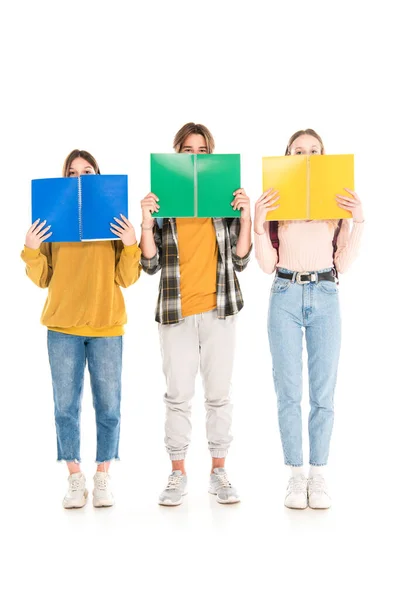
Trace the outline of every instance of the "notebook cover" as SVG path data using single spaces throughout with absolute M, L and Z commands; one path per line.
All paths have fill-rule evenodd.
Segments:
M 78 178 L 53 178 L 49 179 L 40 179 L 32 180 L 31 187 L 31 197 L 32 223 L 38 219 L 47 221 L 47 225 L 51 225 L 51 230 L 52 234 L 48 241 L 55 242 L 80 242 L 79 223 L 78 188 Z
M 240 182 L 241 178 L 240 161 L 240 154 L 197 154 L 197 216 L 203 218 L 232 217 L 240 218 L 240 210 L 234 210 L 230 203 L 234 200 L 233 192 L 241 187 Z
M 323 220 L 347 218 L 351 218 L 351 213 L 338 207 L 336 201 L 336 194 L 347 194 L 343 188 L 354 189 L 354 155 L 295 155 L 293 156 L 273 157 L 263 158 L 263 190 L 265 191 L 271 187 L 280 192 L 279 209 L 267 213 L 267 220 Z
M 81 177 L 82 205 L 82 241 L 120 239 L 110 231 L 110 223 L 115 223 L 114 217 L 120 218 L 120 213 L 128 218 L 128 179 L 127 175 L 86 175 Z
M 190 154 L 170 154 L 151 154 L 150 160 L 151 164 L 151 190 L 159 199 L 160 210 L 157 214 L 157 218 L 182 217 L 194 217 L 194 155 Z
M 310 213 L 309 219 L 318 220 L 352 218 L 352 213 L 337 206 L 336 195 L 349 195 L 344 188 L 354 190 L 354 155 L 312 155 L 309 157 L 310 165 Z
M 304 155 L 294 156 L 266 157 L 262 158 L 263 172 L 263 191 L 265 192 L 270 188 L 279 191 L 280 199 L 275 203 L 281 206 L 277 209 L 267 213 L 267 220 L 302 220 L 307 219 L 307 157 Z

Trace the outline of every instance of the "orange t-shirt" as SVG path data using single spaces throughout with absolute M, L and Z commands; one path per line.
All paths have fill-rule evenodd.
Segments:
M 177 227 L 181 293 L 182 315 L 184 317 L 209 311 L 215 309 L 217 305 L 216 296 L 216 285 L 218 250 L 214 225 L 211 218 L 176 218 Z

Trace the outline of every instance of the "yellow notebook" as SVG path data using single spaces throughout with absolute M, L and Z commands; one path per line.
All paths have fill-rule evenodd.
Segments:
M 280 198 L 277 203 L 281 207 L 267 214 L 267 220 L 323 220 L 351 218 L 352 213 L 337 206 L 336 195 L 349 195 L 344 188 L 354 190 L 354 155 L 292 155 L 294 156 L 268 157 L 263 157 L 263 191 L 272 188 L 279 191 Z

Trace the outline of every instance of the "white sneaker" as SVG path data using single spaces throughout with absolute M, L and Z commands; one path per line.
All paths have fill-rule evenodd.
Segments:
M 168 482 L 166 487 L 160 495 L 159 498 L 159 504 L 166 506 L 177 506 L 181 504 L 183 500 L 183 496 L 187 494 L 186 488 L 187 486 L 187 476 L 182 474 L 181 470 L 174 470 L 168 478 Z
M 97 471 L 94 477 L 93 504 L 94 507 L 110 507 L 114 505 L 114 498 L 110 488 L 110 476 L 107 472 L 103 472 Z
M 307 493 L 307 478 L 302 473 L 301 475 L 297 475 L 290 478 L 288 484 L 284 503 L 286 507 L 293 509 L 297 509 L 301 510 L 307 508 L 308 504 Z
M 226 472 L 224 468 L 214 468 L 213 472 L 210 476 L 209 493 L 217 496 L 217 502 L 224 504 L 231 504 L 235 503 L 240 502 L 240 498 L 238 493 L 234 487 L 230 483 L 227 477 Z
M 63 507 L 67 509 L 78 508 L 82 508 L 86 503 L 88 492 L 85 486 L 86 482 L 85 477 L 82 472 L 72 474 L 68 477 L 69 487 L 67 492 L 63 500 Z
M 326 484 L 325 480 L 323 476 L 318 474 L 319 475 L 315 475 L 308 480 L 308 501 L 310 508 L 315 509 L 327 509 L 331 507 L 331 499 L 328 493 Z

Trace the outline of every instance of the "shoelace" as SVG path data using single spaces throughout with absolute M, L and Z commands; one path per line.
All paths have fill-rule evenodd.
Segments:
M 181 481 L 181 477 L 183 476 L 175 475 L 177 476 L 170 475 L 168 481 L 166 488 L 168 490 L 175 489 L 179 489 Z
M 107 489 L 108 481 L 106 478 L 98 478 L 96 481 L 96 486 L 99 490 L 104 491 Z
M 226 487 L 231 488 L 232 486 L 227 477 L 226 473 L 220 474 L 221 473 L 216 474 L 215 472 L 216 477 L 218 478 L 217 489 L 224 488 Z
M 288 487 L 288 493 L 293 493 L 291 492 L 298 493 L 304 492 L 306 491 L 305 487 L 306 481 L 301 479 L 295 478 L 294 477 L 290 479 Z
M 327 493 L 326 489 L 325 488 L 325 484 L 324 480 L 318 477 L 314 477 L 309 480 L 309 489 L 311 493 Z
M 80 486 L 80 482 L 81 483 L 79 479 L 72 479 L 70 483 L 70 488 L 72 492 L 74 492 L 78 490 Z

